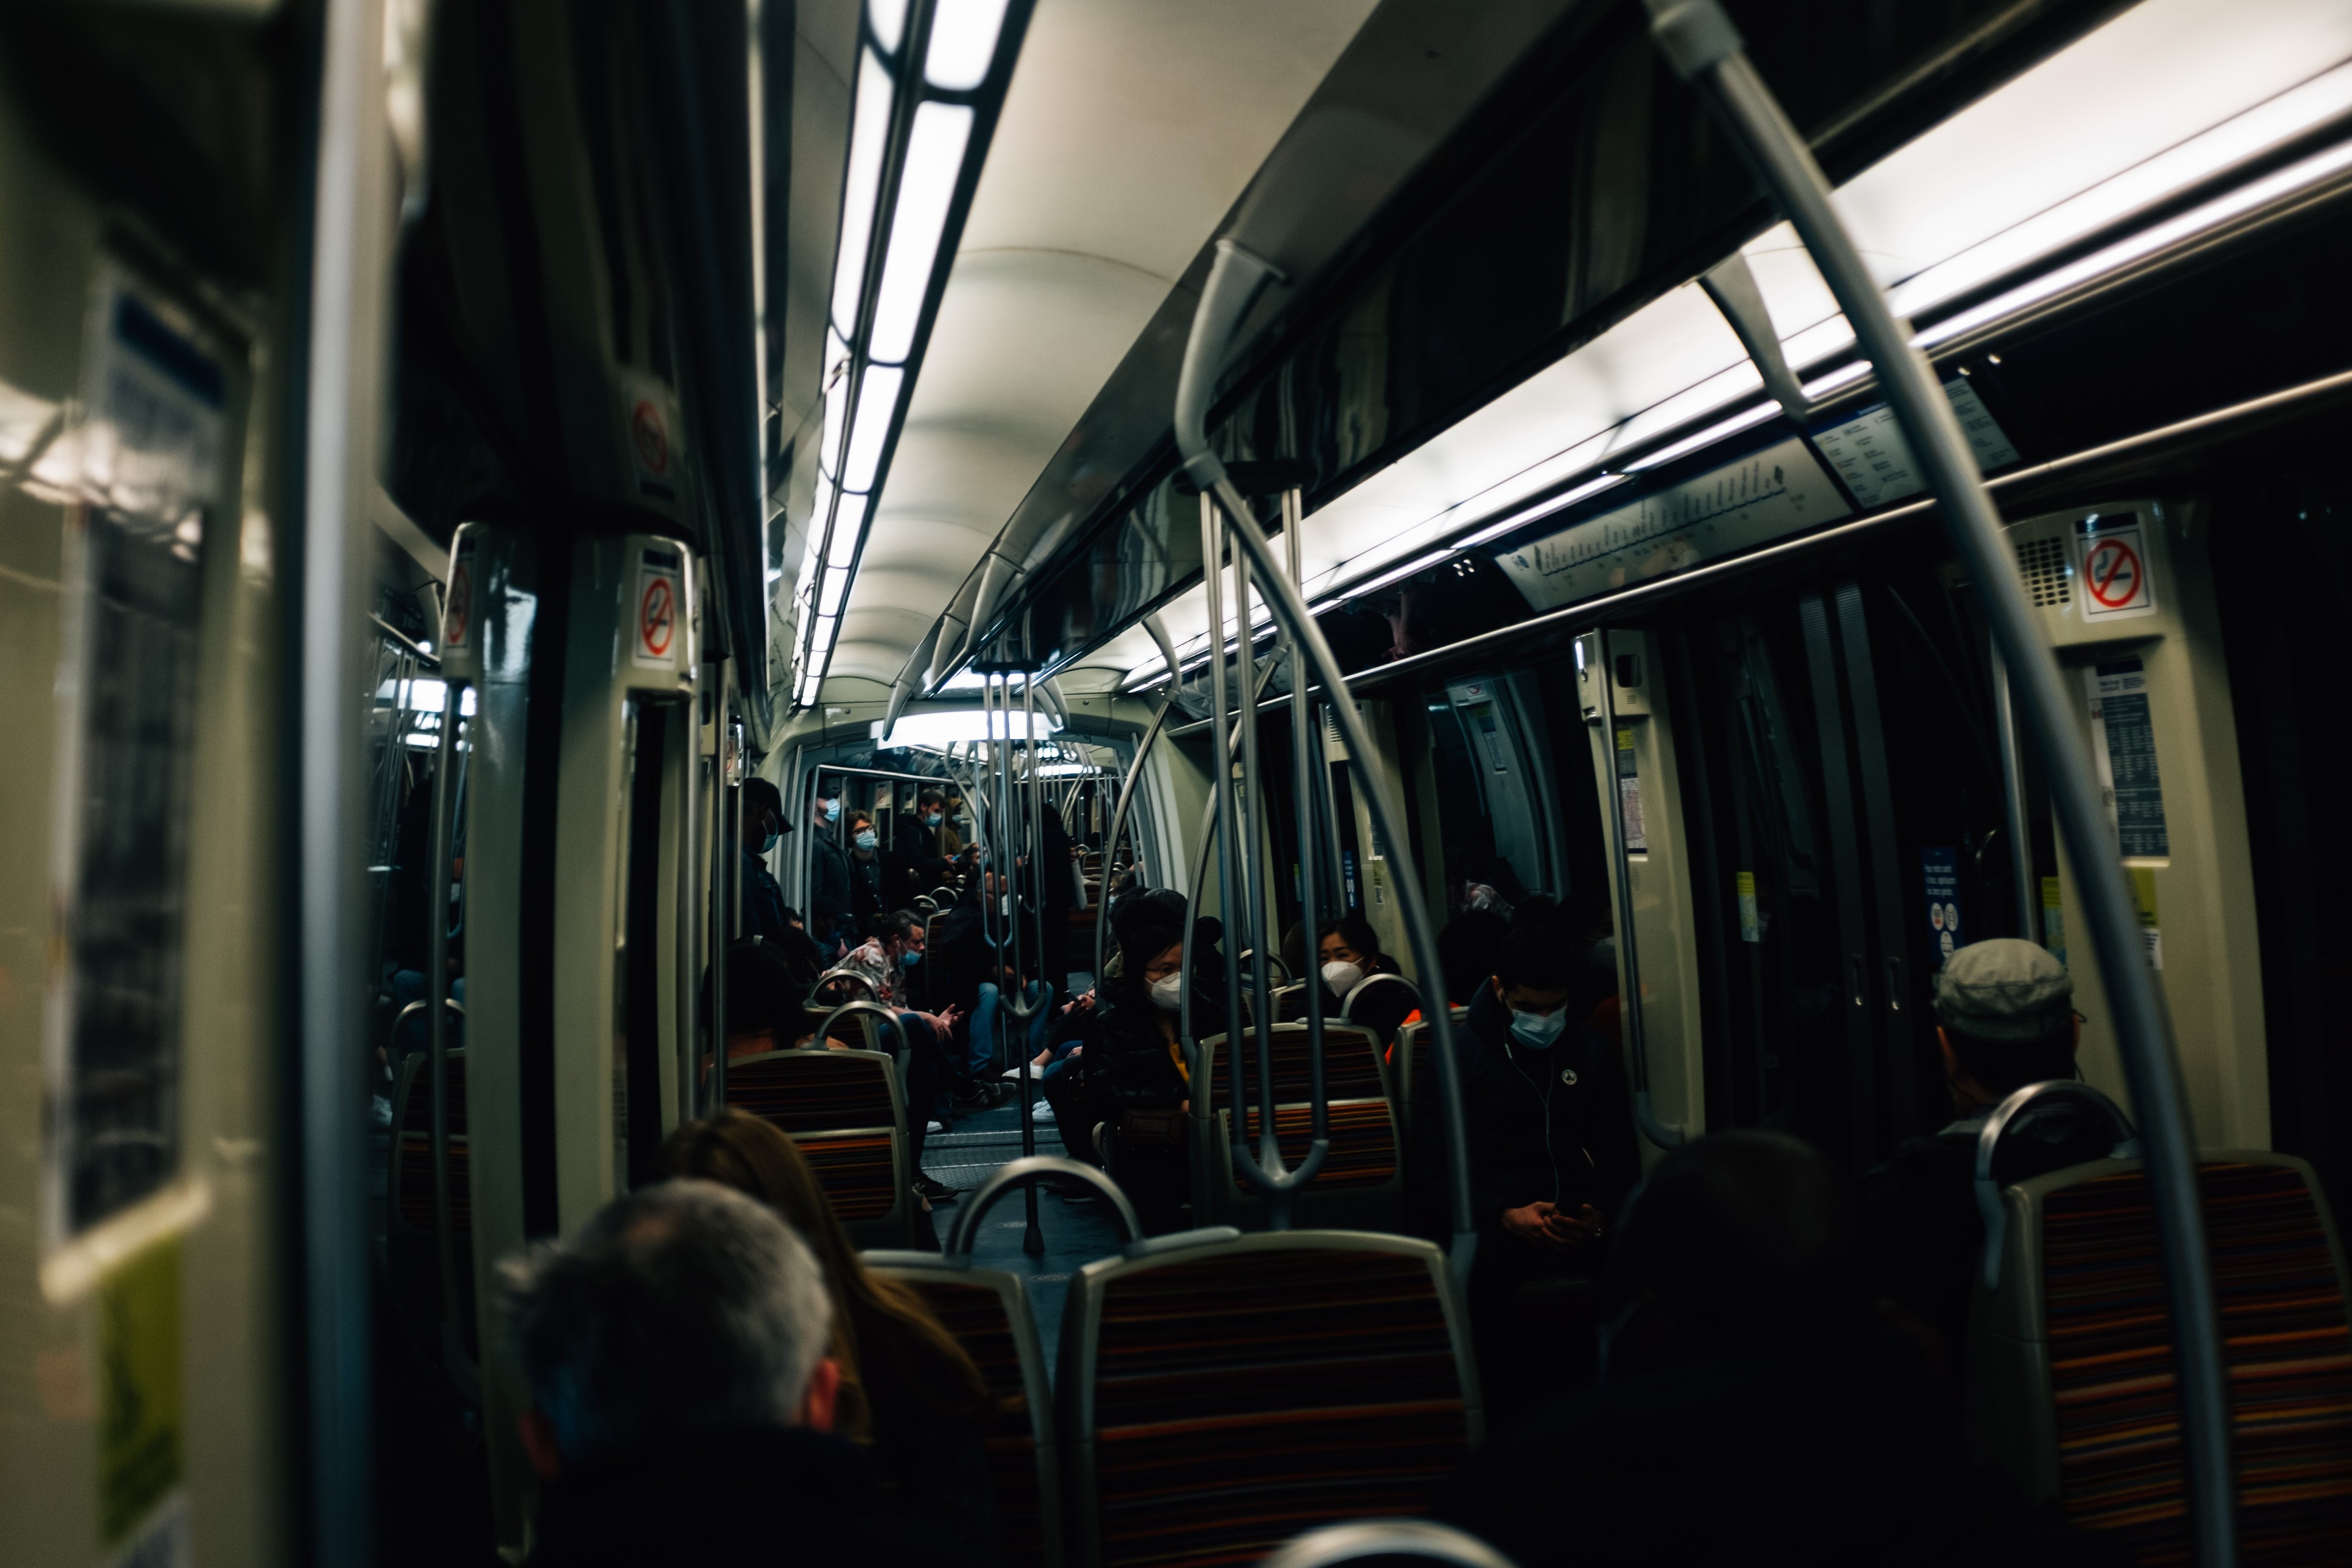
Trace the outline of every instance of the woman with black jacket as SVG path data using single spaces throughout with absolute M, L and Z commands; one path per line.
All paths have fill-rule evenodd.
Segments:
M 1078 1051 L 1080 1083 L 1066 1112 L 1056 1110 L 1066 1142 L 1082 1157 L 1098 1145 L 1107 1168 L 1133 1201 L 1148 1233 L 1157 1234 L 1182 1226 L 1181 1207 L 1189 1196 L 1189 1145 L 1184 1121 L 1192 1091 L 1177 1032 L 1183 990 L 1181 931 L 1144 920 L 1121 931 L 1119 973 L 1098 987 L 1084 1044 Z M 1222 1016 L 1217 1003 L 1196 988 L 1194 1003 L 1196 1020 Z M 1099 1145 L 1092 1134 L 1100 1126 Z

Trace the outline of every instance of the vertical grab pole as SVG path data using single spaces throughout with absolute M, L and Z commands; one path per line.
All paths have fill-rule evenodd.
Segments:
M 1289 1229 L 1291 1189 L 1281 1181 L 1288 1173 L 1280 1151 L 1276 1124 L 1276 1092 L 1273 1072 L 1272 1012 L 1265 879 L 1255 861 L 1266 819 L 1257 729 L 1260 692 L 1255 686 L 1249 565 L 1242 552 L 1233 552 L 1237 691 L 1244 707 L 1237 716 L 1243 775 L 1234 862 L 1250 872 L 1241 906 L 1248 921 L 1252 971 L 1248 980 L 1259 1107 L 1258 1162 L 1273 1184 L 1265 1194 L 1268 1227 L 1276 1231 Z M 1236 938 L 1229 938 L 1228 948 L 1237 953 Z M 1241 1064 L 1236 1052 L 1233 1068 L 1237 1074 Z
M 1659 1121 L 1654 1110 L 1640 976 L 1627 833 L 1624 821 L 1622 790 L 1616 774 L 1616 719 L 1606 629 L 1592 634 L 1599 668 L 1586 668 L 1581 641 L 1576 646 L 1580 676 L 1596 682 L 1602 731 L 1604 764 L 1609 777 L 1609 799 L 1604 811 L 1618 912 L 1616 939 L 1622 965 L 1620 1007 L 1627 1052 L 1631 1059 L 1634 1119 L 1643 1136 L 1660 1149 L 1679 1148 L 1686 1140 L 1682 1125 Z
M 432 805 L 431 891 L 428 932 L 428 1031 L 431 1115 L 430 1152 L 433 1164 L 434 1237 L 441 1300 L 441 1349 L 445 1367 L 456 1385 L 471 1394 L 477 1381 L 463 1342 L 452 1220 L 452 1200 L 448 1166 L 450 1147 L 447 1066 L 449 907 L 452 894 L 452 807 L 457 763 L 457 730 L 462 706 L 460 681 L 446 673 Z
M 1024 1023 L 1050 1008 L 1056 990 L 1048 981 L 1051 971 L 1045 925 L 1042 805 L 1044 784 L 1035 734 L 1034 674 L 1024 670 L 1023 679 L 1026 762 L 1027 851 L 1039 974 L 1035 1002 L 1021 1018 Z M 1021 1104 L 1024 1157 L 1034 1156 L 1034 1094 L 1036 1081 L 1029 1031 L 1023 1029 L 1019 1049 L 1023 1077 Z M 1025 1205 L 1024 1252 L 1040 1257 L 1044 1251 L 1036 1184 L 1028 1185 Z M 1016 970 L 1015 981 L 1026 995 L 1026 983 Z
M 2008 836 L 2019 935 L 2026 941 L 2042 943 L 2047 934 L 2040 928 L 2038 889 L 2035 885 L 2033 852 L 2027 825 L 2026 783 L 2022 752 L 2019 744 L 2008 666 L 1996 647 L 1991 659 L 1995 703 L 1995 712 L 2004 795 L 2004 830 Z
M 1220 516 L 1205 491 L 1202 498 L 1203 582 L 1206 602 L 1212 712 L 1212 757 L 1216 870 L 1219 881 L 1219 914 L 1224 940 L 1230 949 L 1237 931 L 1234 894 L 1235 805 L 1232 787 L 1232 740 L 1223 639 L 1225 624 L 1222 593 L 1223 542 Z M 1228 1136 L 1237 1169 L 1247 1163 L 1245 1104 L 1239 1040 L 1243 1014 L 1239 970 L 1229 952 L 1223 965 L 1230 1120 Z M 1191 931 L 1187 925 L 1186 990 L 1191 991 Z M 1192 1054 L 1193 1041 L 1186 1040 L 1187 1054 Z
M 1716 0 L 1646 0 L 1656 41 L 1678 74 L 1701 89 L 1787 216 L 1846 315 L 1927 474 L 1954 548 L 1979 588 L 1994 637 L 2048 771 L 2052 805 L 2077 879 L 2140 1127 L 2174 1331 L 2193 1536 L 2203 1568 L 2230 1568 L 2236 1559 L 2234 1481 L 2226 1373 L 2205 1240 L 2197 1156 L 2183 1080 L 2163 1004 L 2142 950 L 2136 914 L 2083 736 L 2076 730 L 2060 668 L 2042 640 L 1970 448 L 1932 369 L 1868 272 L 1831 202 L 1829 186 L 1811 153 L 1744 53 L 1741 37 Z
M 1328 1113 L 1325 1056 L 1325 1024 L 1316 933 L 1319 915 L 1311 743 L 1317 740 L 1308 712 L 1307 683 L 1296 637 L 1286 626 L 1280 628 L 1280 646 L 1289 668 L 1302 949 L 1309 1038 L 1311 1113 L 1310 1151 L 1328 1146 Z M 1286 489 L 1282 496 L 1286 564 L 1289 584 L 1303 595 L 1302 492 L 1296 486 Z
M 700 738 L 701 695 L 698 690 L 685 702 L 686 763 L 682 782 L 677 902 L 681 927 L 677 985 L 679 1064 L 678 1107 L 684 1114 L 694 1105 L 698 1070 L 698 1032 L 701 919 L 698 800 L 703 784 Z
M 1369 735 L 1350 700 L 1343 672 L 1295 586 L 1281 578 L 1265 537 L 1207 439 L 1206 416 L 1226 344 L 1261 281 L 1276 274 L 1272 265 L 1227 238 L 1222 239 L 1186 344 L 1173 419 L 1173 433 L 1187 470 L 1232 521 L 1231 537 L 1264 575 L 1275 616 L 1297 638 L 1323 682 L 1335 719 L 1341 728 L 1375 832 L 1401 854 L 1411 841 L 1402 831 L 1404 819 L 1367 760 L 1371 751 Z M 1449 1164 L 1450 1273 L 1465 1286 L 1475 1254 L 1460 1081 L 1449 1009 L 1432 1008 L 1432 1033 L 1441 1093 L 1439 1110 Z M 1419 973 L 1442 976 L 1433 927 L 1417 875 L 1399 879 L 1399 900 Z M 1205 581 L 1214 584 L 1217 563 L 1213 554 L 1203 564 Z M 1312 1159 L 1293 1179 L 1311 1175 Z

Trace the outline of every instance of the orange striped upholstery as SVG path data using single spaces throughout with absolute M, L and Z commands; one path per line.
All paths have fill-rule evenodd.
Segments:
M 1143 1262 L 1089 1265 L 1070 1309 L 1083 1342 L 1076 1383 L 1090 1384 L 1092 1428 L 1071 1427 L 1083 1445 L 1076 1501 L 1092 1508 L 1100 1563 L 1171 1568 L 1253 1563 L 1291 1535 L 1332 1521 L 1419 1514 L 1467 1451 L 1474 1435 L 1433 1249 L 1412 1243 L 1376 1248 L 1344 1232 L 1296 1232 L 1212 1246 Z
M 2216 1163 L 2202 1168 L 2204 1210 L 2231 1378 L 2242 1562 L 2251 1564 L 2341 1561 L 2352 1552 L 2352 1348 L 2344 1289 L 2319 1207 L 2300 1170 L 2285 1165 Z M 2145 1568 L 2190 1560 L 2174 1374 L 2156 1229 L 2145 1175 L 2135 1168 L 2053 1191 L 2044 1199 L 2042 1261 L 2063 1504 L 2076 1524 L 2121 1532 Z
M 416 1052 L 404 1067 L 391 1174 L 392 1211 L 400 1225 L 430 1234 L 435 1222 L 431 1147 L 431 1077 L 427 1057 Z M 461 1050 L 449 1052 L 446 1064 L 449 1146 L 450 1216 L 453 1233 L 462 1236 L 470 1233 L 469 1149 L 467 1138 L 466 1059 Z
M 887 1127 L 899 1124 L 898 1105 L 885 1061 L 876 1055 L 840 1051 L 811 1050 L 770 1053 L 730 1062 L 725 1092 L 728 1103 L 761 1117 L 789 1133 L 851 1128 Z
M 1326 1093 L 1333 1100 L 1382 1097 L 1386 1094 L 1377 1047 L 1369 1034 L 1342 1024 L 1328 1024 L 1325 1033 Z M 1311 1064 L 1307 1030 L 1302 1025 L 1276 1028 L 1270 1037 L 1276 1105 L 1307 1101 L 1311 1091 Z M 1214 1038 L 1211 1104 L 1221 1110 L 1230 1105 L 1227 1079 L 1230 1055 L 1222 1037 Z M 1258 1099 L 1255 1032 L 1244 1030 L 1240 1047 L 1246 1053 L 1242 1081 L 1245 1096 L 1254 1105 Z
M 891 1271 L 913 1289 L 976 1363 L 994 1401 L 985 1441 L 994 1483 L 1003 1560 L 1010 1565 L 1041 1563 L 1046 1553 L 1046 1506 L 1042 1486 L 1038 1442 L 1016 1331 L 1000 1291 L 986 1285 L 962 1282 L 930 1272 Z
M 1384 1099 L 1331 1102 L 1327 1123 L 1331 1150 L 1313 1185 L 1317 1189 L 1380 1185 L 1396 1175 L 1398 1142 L 1388 1103 Z M 1311 1105 L 1276 1105 L 1276 1138 L 1286 1165 L 1294 1170 L 1305 1159 L 1311 1144 Z M 1249 1148 L 1255 1152 L 1260 1118 L 1255 1106 L 1247 1110 L 1245 1127 Z M 1247 1193 L 1247 1185 L 1236 1175 L 1234 1186 Z
M 839 1219 L 845 1224 L 886 1217 L 898 1203 L 898 1169 L 893 1134 L 886 1130 L 874 1131 L 805 1133 L 793 1135 Z

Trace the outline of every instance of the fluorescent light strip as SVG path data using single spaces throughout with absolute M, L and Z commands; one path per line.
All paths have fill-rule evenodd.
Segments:
M 1006 8 L 1006 0 L 940 0 L 935 9 L 925 59 L 925 77 L 930 86 L 945 90 L 962 91 L 978 88 L 989 74 Z
M 923 302 L 935 270 L 938 252 L 974 121 L 974 110 L 965 106 L 927 102 L 918 107 L 902 170 L 869 342 L 871 358 L 889 363 L 903 363 L 911 352 Z
M 1536 506 L 1513 513 L 1472 533 L 1458 542 L 1455 548 L 1467 549 L 1574 505 L 1627 482 L 1631 475 L 1621 472 L 1609 472 Z
M 891 121 L 894 93 L 890 73 L 879 57 L 869 50 L 862 54 L 854 112 L 852 139 L 845 182 L 840 232 L 832 300 L 833 324 L 846 339 L 856 329 Z
M 1781 411 L 1777 404 L 1766 403 L 1749 408 L 1718 423 L 1623 465 L 1626 472 L 1639 472 L 1668 463 L 1710 446 L 1717 441 L 1763 422 Z
M 2070 289 L 2096 279 L 2352 167 L 2352 140 L 2348 140 L 2067 265 L 2057 268 L 1941 322 L 1914 338 L 1915 344 L 1925 349 L 2008 317 Z
M 882 450 L 894 414 L 906 373 L 900 367 L 868 364 L 860 387 L 841 479 L 844 489 L 866 492 L 874 489 Z

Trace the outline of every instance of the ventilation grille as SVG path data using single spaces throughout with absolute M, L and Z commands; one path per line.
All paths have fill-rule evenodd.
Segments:
M 2046 538 L 2042 540 L 2018 542 L 2015 547 L 2023 586 L 2032 604 L 2037 607 L 2071 605 L 2070 558 L 2063 538 Z

